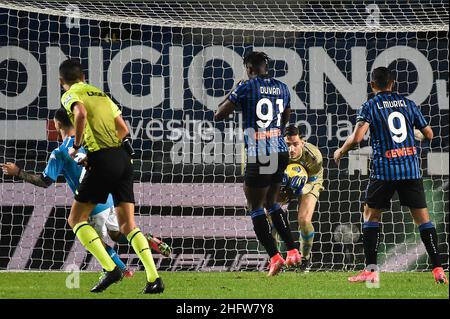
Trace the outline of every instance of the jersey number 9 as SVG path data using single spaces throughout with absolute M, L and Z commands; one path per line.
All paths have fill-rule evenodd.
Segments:
M 405 118 L 403 114 L 399 112 L 394 112 L 389 115 L 388 120 L 388 124 L 390 131 L 394 134 L 392 137 L 393 141 L 397 143 L 402 143 L 407 137 L 407 131 L 406 122 Z M 400 125 L 401 126 L 397 127 L 394 125 L 394 119 L 396 118 L 399 120 Z

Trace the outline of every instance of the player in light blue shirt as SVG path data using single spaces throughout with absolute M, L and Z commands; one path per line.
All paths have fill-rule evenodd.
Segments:
M 72 192 L 76 195 L 77 189 L 84 174 L 85 169 L 69 156 L 68 149 L 72 146 L 74 139 L 74 129 L 64 109 L 60 109 L 56 111 L 54 118 L 55 127 L 63 140 L 62 144 L 57 148 L 53 150 L 50 156 L 43 174 L 34 174 L 26 172 L 19 168 L 15 164 L 9 163 L 2 166 L 8 175 L 14 175 L 25 181 L 37 186 L 46 188 L 56 181 L 59 175 L 63 175 Z M 121 235 L 115 213 L 113 200 L 110 194 L 106 203 L 97 205 L 90 214 L 89 222 L 99 235 L 108 253 L 119 268 L 123 271 L 125 276 L 132 276 L 133 272 L 129 270 L 112 247 L 108 246 L 104 241 L 107 234 L 114 242 L 118 242 Z M 80 158 L 87 153 L 84 149 L 80 149 Z
M 83 176 L 85 169 L 69 156 L 68 149 L 73 146 L 74 136 L 66 136 L 60 146 L 54 150 L 52 152 L 46 167 L 42 174 L 44 181 L 49 185 L 57 180 L 57 178 L 61 173 L 65 178 L 67 183 L 75 195 Z M 92 217 L 106 210 L 114 207 L 112 195 L 110 194 L 105 204 L 98 204 L 93 210 L 90 215 Z M 83 147 L 79 151 L 80 156 L 76 160 L 82 160 L 86 153 Z
M 63 140 L 62 144 L 57 148 L 53 150 L 50 156 L 43 174 L 33 174 L 24 171 L 12 163 L 1 164 L 4 173 L 8 175 L 16 176 L 25 181 L 37 186 L 46 188 L 56 181 L 59 175 L 63 175 L 72 192 L 76 194 L 81 180 L 84 176 L 85 168 L 77 162 L 83 160 L 86 155 L 86 151 L 82 148 L 79 149 L 78 154 L 75 160 L 70 157 L 68 151 L 73 144 L 74 140 L 74 129 L 65 109 L 62 108 L 56 111 L 54 118 L 55 127 L 57 131 L 61 136 Z M 129 270 L 119 257 L 115 250 L 104 242 L 104 238 L 108 235 L 115 242 L 119 241 L 121 235 L 115 212 L 113 199 L 110 193 L 105 204 L 97 204 L 90 214 L 89 223 L 98 233 L 108 253 L 119 268 L 123 271 L 125 276 L 132 277 L 133 271 Z M 167 257 L 171 254 L 171 250 L 170 246 L 149 234 L 146 235 L 153 250 Z

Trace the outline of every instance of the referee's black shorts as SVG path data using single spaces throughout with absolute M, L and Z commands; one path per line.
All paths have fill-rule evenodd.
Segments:
M 133 178 L 133 168 L 131 158 L 124 148 L 120 147 L 110 148 L 88 153 L 87 160 L 89 167 L 80 185 L 76 194 L 75 199 L 80 202 L 105 203 L 109 195 L 112 194 L 115 205 L 122 202 L 134 203 Z
M 426 199 L 422 179 L 415 179 L 392 181 L 387 181 L 371 179 L 367 187 L 365 197 L 365 203 L 371 208 L 383 210 L 391 208 L 391 199 L 396 191 L 399 196 L 400 203 L 402 206 L 406 206 L 410 208 L 427 208 Z
M 245 169 L 245 173 L 244 180 L 246 186 L 254 188 L 261 188 L 269 186 L 277 183 L 281 183 L 284 172 L 289 162 L 289 155 L 286 151 L 281 153 L 273 153 L 269 158 L 265 158 L 264 161 L 259 157 L 248 157 Z

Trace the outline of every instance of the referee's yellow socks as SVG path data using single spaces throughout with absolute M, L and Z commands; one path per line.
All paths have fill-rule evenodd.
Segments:
M 73 229 L 74 232 L 82 244 L 99 262 L 106 271 L 111 271 L 115 268 L 115 264 L 105 249 L 103 245 L 99 236 L 93 227 L 86 222 L 82 222 L 75 225 Z
M 142 262 L 145 268 L 148 282 L 154 282 L 159 276 L 157 272 L 156 268 L 150 249 L 148 242 L 144 235 L 142 233 L 139 228 L 134 228 L 127 236 L 127 238 L 136 253 Z

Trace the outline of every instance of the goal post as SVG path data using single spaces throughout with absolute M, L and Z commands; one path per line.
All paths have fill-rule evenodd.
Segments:
M 432 127 L 436 137 L 432 143 L 420 143 L 420 156 L 430 216 L 437 227 L 445 267 L 448 271 L 448 167 L 449 153 L 448 79 L 449 59 L 448 2 L 443 0 L 377 1 L 367 5 L 364 1 L 134 1 L 72 1 L 0 0 L 0 162 L 15 162 L 27 171 L 42 172 L 52 150 L 59 144 L 50 118 L 60 105 L 58 65 L 69 57 L 81 60 L 88 82 L 106 91 L 121 108 L 133 138 L 135 176 L 136 220 L 141 229 L 163 239 L 173 246 L 173 259 L 154 255 L 158 268 L 164 270 L 230 271 L 264 269 L 268 256 L 257 243 L 242 191 L 242 115 L 238 112 L 225 122 L 214 122 L 213 116 L 218 104 L 245 74 L 241 57 L 253 50 L 265 51 L 270 57 L 270 74 L 289 85 L 292 101 L 291 124 L 298 125 L 308 141 L 318 146 L 324 157 L 324 186 L 313 221 L 316 232 L 313 248 L 313 270 L 352 270 L 362 268 L 364 260 L 361 234 L 362 208 L 361 202 L 369 177 L 371 151 L 366 137 L 360 148 L 351 152 L 338 169 L 332 159 L 333 153 L 352 131 L 358 108 L 370 96 L 369 73 L 377 66 L 388 66 L 396 72 L 396 90 L 416 102 Z M 6 176 L 0 176 L 0 270 L 62 270 L 73 265 L 90 271 L 101 268 L 75 238 L 66 221 L 73 196 L 62 178 L 45 190 Z M 417 228 L 407 212 L 394 197 L 391 209 L 383 214 L 380 259 L 382 269 L 393 271 L 430 269 Z M 120 256 L 131 266 L 138 267 L 138 259 L 125 241 L 118 245 Z M 292 203 L 288 210 L 292 228 L 297 229 L 296 203 Z

